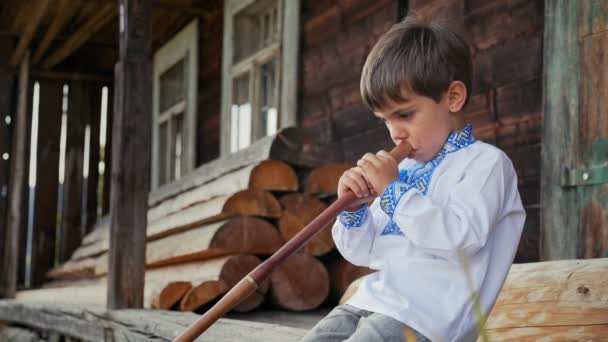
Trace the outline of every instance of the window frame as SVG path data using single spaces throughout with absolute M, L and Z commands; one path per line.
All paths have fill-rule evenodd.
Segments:
M 257 121 L 253 116 L 257 109 L 260 90 L 260 74 L 254 70 L 276 55 L 277 88 L 279 95 L 274 98 L 278 105 L 278 129 L 297 125 L 297 82 L 299 39 L 299 24 L 300 0 L 277 0 L 278 11 L 280 18 L 279 31 L 281 35 L 279 41 L 261 49 L 252 55 L 234 64 L 234 25 L 237 14 L 256 2 L 266 0 L 226 0 L 224 10 L 224 27 L 222 69 L 222 100 L 220 150 L 220 155 L 225 156 L 231 154 L 232 133 L 231 128 L 231 110 L 234 80 L 245 73 L 249 73 L 250 84 L 255 85 L 249 87 L 251 102 L 253 126 Z M 251 139 L 255 139 L 256 132 L 259 132 L 259 127 L 252 127 Z
M 194 19 L 170 40 L 154 53 L 153 64 L 153 92 L 152 165 L 151 190 L 176 181 L 171 180 L 161 185 L 159 180 L 160 147 L 159 133 L 162 115 L 166 123 L 166 116 L 174 115 L 177 108 L 183 111 L 183 131 L 182 158 L 186 158 L 184 164 L 185 168 L 181 170 L 181 177 L 195 169 L 196 143 L 196 130 L 198 79 L 198 54 L 199 28 L 198 19 Z M 160 113 L 160 77 L 178 62 L 186 57 L 184 68 L 185 72 L 186 91 L 184 100 L 177 103 Z M 170 166 L 171 151 L 167 151 L 166 156 L 162 156 Z M 169 123 L 169 131 L 171 132 L 171 127 Z M 165 168 L 169 169 L 166 163 Z M 169 118 L 169 122 L 173 119 Z

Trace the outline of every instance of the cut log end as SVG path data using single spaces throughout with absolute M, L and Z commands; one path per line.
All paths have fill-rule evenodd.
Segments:
M 182 299 L 180 305 L 180 310 L 185 311 L 192 311 L 208 303 L 224 294 L 235 285 L 252 270 L 261 263 L 260 259 L 255 256 L 242 254 L 243 255 L 235 255 L 223 258 L 220 263 L 214 262 L 209 266 L 217 269 L 208 271 L 211 273 L 216 274 L 216 276 L 204 280 L 198 285 L 189 290 Z M 259 306 L 263 301 L 264 297 L 268 290 L 268 281 L 263 281 L 259 286 L 256 292 L 246 299 L 234 309 L 237 311 L 249 311 Z
M 284 162 L 275 160 L 266 160 L 259 163 L 252 171 L 250 178 L 249 187 L 259 189 L 273 191 L 297 191 L 299 185 L 297 175 L 291 166 Z
M 308 194 L 332 193 L 336 193 L 339 179 L 344 172 L 353 166 L 349 164 L 329 164 L 314 169 L 308 176 L 305 185 L 304 191 Z
M 152 308 L 157 309 L 168 310 L 180 300 L 192 287 L 191 282 L 187 281 L 177 281 L 169 284 L 163 289 L 159 295 L 155 297 L 151 305 Z
M 281 207 L 278 201 L 270 192 L 257 189 L 248 189 L 236 193 L 229 198 L 224 205 L 222 211 L 226 213 L 233 213 L 241 215 L 258 216 L 272 218 L 279 218 L 281 215 Z
M 308 195 L 297 193 L 293 193 L 282 197 L 280 201 L 284 208 L 283 213 L 279 221 L 279 229 L 284 239 L 289 240 L 302 230 L 314 219 L 328 207 L 319 200 Z M 333 221 L 326 226 L 312 239 L 303 247 L 304 251 L 316 256 L 320 256 L 325 254 L 332 250 L 335 246 L 331 233 L 331 228 Z
M 295 311 L 300 311 L 311 310 L 316 308 L 324 302 L 329 293 L 329 275 L 324 265 L 317 259 L 309 254 L 300 252 L 290 256 L 272 273 L 270 278 L 271 288 L 271 297 L 274 304 L 284 309 Z

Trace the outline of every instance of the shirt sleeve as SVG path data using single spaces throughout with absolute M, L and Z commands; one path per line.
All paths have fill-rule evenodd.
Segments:
M 505 213 L 525 215 L 517 189 L 517 178 L 511 162 L 505 154 L 497 154 L 492 157 L 474 160 L 471 167 L 464 173 L 464 177 L 453 185 L 449 193 L 447 200 L 441 204 L 422 194 L 417 188 L 398 181 L 391 183 L 382 195 L 380 204 L 383 211 L 390 216 L 404 234 L 414 245 L 431 253 L 448 257 L 457 254 L 472 255 L 485 245 L 491 231 Z
M 332 234 L 336 247 L 343 257 L 354 265 L 363 266 L 369 266 L 370 260 L 370 255 L 372 244 L 374 238 L 373 219 L 369 206 L 366 203 L 362 208 L 354 212 L 344 211 L 340 213 L 332 228 Z

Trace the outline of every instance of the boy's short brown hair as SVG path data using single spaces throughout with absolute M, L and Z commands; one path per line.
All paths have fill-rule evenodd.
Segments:
M 405 100 L 404 92 L 412 91 L 419 95 L 426 96 L 438 102 L 452 81 L 460 81 L 465 84 L 467 91 L 466 105 L 470 96 L 471 89 L 472 63 L 468 44 L 463 37 L 440 22 L 425 22 L 414 16 L 408 16 L 402 21 L 396 24 L 382 36 L 372 49 L 364 65 L 360 85 L 361 94 L 364 102 L 373 110 L 379 109 L 385 105 L 387 98 L 397 103 Z

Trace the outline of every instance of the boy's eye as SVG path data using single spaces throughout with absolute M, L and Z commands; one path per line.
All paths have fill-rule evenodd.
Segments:
M 407 119 L 412 117 L 413 116 L 413 112 L 402 112 L 404 113 L 399 113 L 397 116 L 400 118 Z

